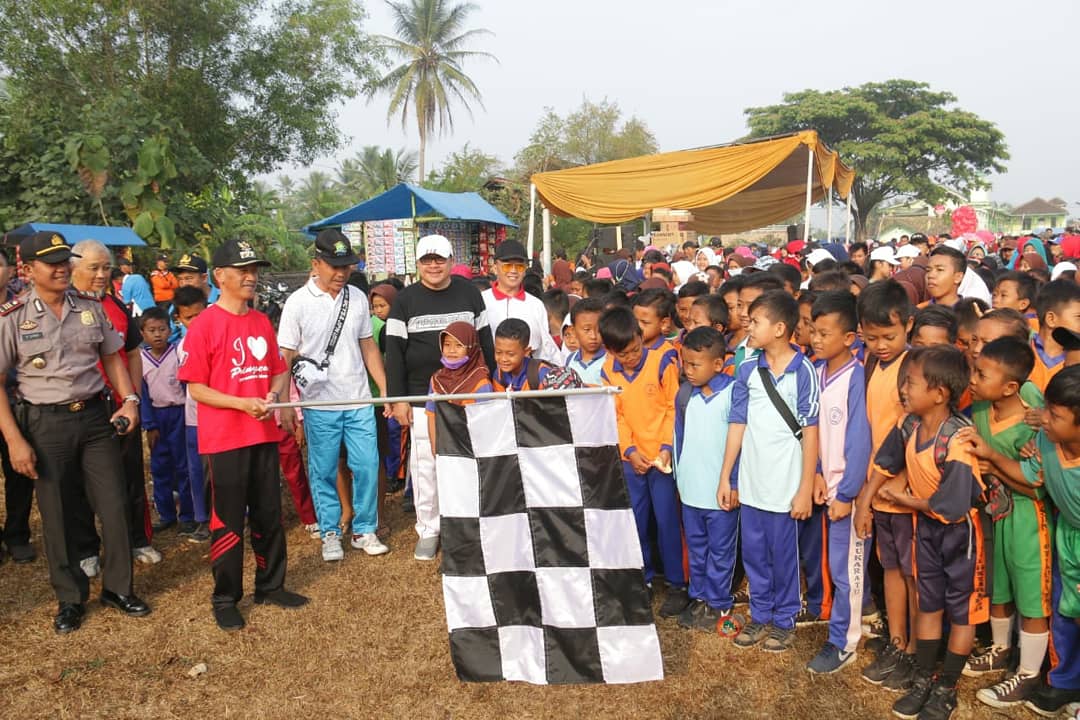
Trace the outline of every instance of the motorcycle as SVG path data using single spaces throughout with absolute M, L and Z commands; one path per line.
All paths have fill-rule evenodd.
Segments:
M 285 282 L 279 281 L 272 284 L 268 282 L 260 282 L 257 287 L 257 292 L 255 302 L 255 308 L 267 315 L 275 329 L 277 328 L 285 301 L 290 293 L 290 288 Z

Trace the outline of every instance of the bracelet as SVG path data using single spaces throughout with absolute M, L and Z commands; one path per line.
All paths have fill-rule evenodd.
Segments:
M 141 405 L 141 398 L 136 394 L 130 394 L 123 397 L 123 403 L 133 402 L 137 405 Z

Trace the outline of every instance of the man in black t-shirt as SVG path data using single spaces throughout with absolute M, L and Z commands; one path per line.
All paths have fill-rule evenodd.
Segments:
M 386 366 L 388 378 L 388 391 L 391 396 L 427 395 L 432 374 L 440 367 L 441 352 L 438 335 L 452 322 L 463 321 L 475 325 L 488 368 L 494 367 L 494 350 L 484 302 L 479 290 L 466 279 L 450 275 L 452 250 L 449 240 L 440 235 L 428 235 L 418 241 L 416 249 L 417 264 L 420 281 L 407 287 L 397 294 L 386 323 Z M 403 427 L 413 427 L 409 462 L 417 520 L 416 529 L 419 539 L 414 552 L 417 560 L 434 560 L 438 548 L 439 528 L 439 510 L 434 460 L 427 435 L 427 424 L 422 404 L 396 403 L 393 415 Z

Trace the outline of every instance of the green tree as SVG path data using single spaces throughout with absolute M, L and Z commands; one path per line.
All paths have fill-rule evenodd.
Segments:
M 433 134 L 453 130 L 453 105 L 458 102 L 471 113 L 470 102 L 483 106 L 481 94 L 475 83 L 463 70 L 464 61 L 480 58 L 496 59 L 490 53 L 468 49 L 473 39 L 491 32 L 483 29 L 466 29 L 467 18 L 478 7 L 472 3 L 453 4 L 445 0 L 404 0 L 400 2 L 387 1 L 393 13 L 397 37 L 379 36 L 381 49 L 401 63 L 368 86 L 369 99 L 380 93 L 389 93 L 388 120 L 400 113 L 403 128 L 409 123 L 410 108 L 419 132 L 418 179 L 421 185 L 425 179 L 425 157 L 428 138 Z
M 337 148 L 342 140 L 333 109 L 345 98 L 355 96 L 373 75 L 378 52 L 363 30 L 365 15 L 357 0 L 101 0 L 94 2 L 0 0 L 0 71 L 10 97 L 0 114 L 0 207 L 14 223 L 38 218 L 123 223 L 129 214 L 122 185 L 139 177 L 139 152 L 147 141 L 166 142 L 177 174 L 152 190 L 157 200 L 165 204 L 167 218 L 187 195 L 197 195 L 204 187 L 228 184 L 242 197 L 252 175 L 269 172 L 285 162 L 306 163 Z M 92 149 L 87 160 L 102 170 L 75 163 L 64 151 L 74 141 Z M 80 182 L 84 169 L 107 181 L 103 187 Z M 191 234 L 198 226 L 182 225 L 177 232 Z
M 328 174 L 319 171 L 312 171 L 300 184 L 294 196 L 297 207 L 301 213 L 301 226 L 336 213 L 346 208 L 348 204 L 341 195 L 337 187 Z
M 985 175 L 1003 172 L 1008 155 L 1004 135 L 993 123 L 954 106 L 957 99 L 952 93 L 931 91 L 929 84 L 906 80 L 893 80 L 830 91 L 807 90 L 785 94 L 781 104 L 746 109 L 751 138 L 764 137 L 812 128 L 856 170 L 854 193 L 859 237 L 865 237 L 868 215 L 883 202 L 900 198 L 918 198 L 935 204 L 945 197 L 944 187 L 963 193 L 986 186 Z
M 439 169 L 433 172 L 428 181 L 427 186 L 433 189 L 446 192 L 480 192 L 491 179 L 502 172 L 501 162 L 497 158 L 467 144 L 461 150 L 450 154 Z

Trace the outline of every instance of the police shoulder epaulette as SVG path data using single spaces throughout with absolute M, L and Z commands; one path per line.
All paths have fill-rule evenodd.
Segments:
M 0 317 L 6 316 L 25 303 L 22 299 L 17 298 L 0 305 Z
M 92 300 L 99 302 L 101 302 L 101 297 L 97 295 L 91 293 L 79 291 L 75 291 L 75 295 L 81 299 Z

